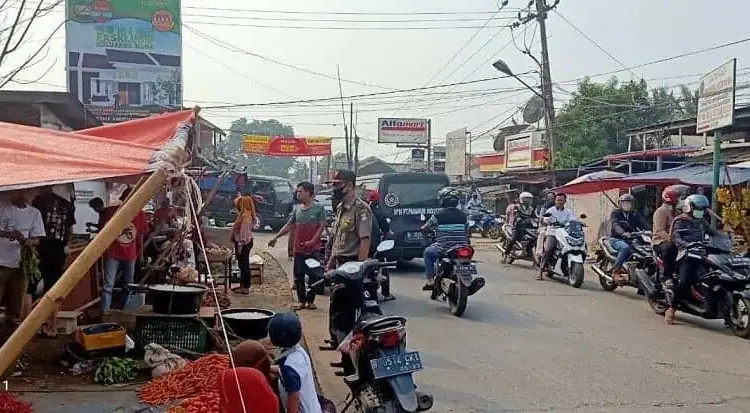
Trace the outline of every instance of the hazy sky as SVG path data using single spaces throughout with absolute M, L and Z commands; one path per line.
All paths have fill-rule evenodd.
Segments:
M 496 0 L 360 0 L 356 2 L 339 0 L 280 0 L 226 1 L 184 0 L 183 5 L 183 68 L 185 105 L 203 105 L 205 118 L 227 129 L 231 121 L 241 116 L 260 119 L 275 118 L 294 127 L 297 135 L 342 136 L 341 102 L 331 101 L 312 104 L 251 108 L 211 109 L 210 106 L 334 97 L 339 95 L 335 65 L 340 65 L 344 96 L 418 87 L 445 84 L 499 76 L 490 64 L 500 56 L 518 73 L 534 69 L 534 63 L 510 44 L 511 30 L 499 27 L 509 23 L 517 8 L 526 6 L 524 0 L 513 0 L 482 30 L 478 30 L 493 14 L 457 14 L 497 11 Z M 627 71 L 568 24 L 563 16 L 626 66 L 634 66 L 654 60 L 750 37 L 747 21 L 750 3 L 738 0 L 697 1 L 611 0 L 561 0 L 557 10 L 549 15 L 548 27 L 552 80 L 567 92 L 576 89 L 575 80 L 587 75 L 618 70 L 620 78 L 645 77 L 652 87 L 696 82 L 699 74 L 710 70 L 733 57 L 738 57 L 738 71 L 750 66 L 745 60 L 750 51 L 750 42 L 663 63 L 650 65 Z M 419 92 L 353 100 L 357 113 L 357 130 L 363 141 L 363 154 L 405 159 L 409 151 L 376 143 L 376 117 L 427 117 L 433 120 L 433 141 L 440 142 L 448 131 L 467 126 L 476 136 L 493 127 L 532 95 L 527 91 L 512 91 L 520 85 L 513 78 Z M 65 43 L 62 29 L 53 39 L 45 62 L 24 72 L 19 79 L 36 79 L 52 64 L 52 69 L 33 85 L 11 84 L 6 89 L 65 89 Z M 33 29 L 25 50 L 31 51 L 63 15 L 63 8 Z M 489 134 L 475 139 L 472 152 L 484 152 L 492 148 Z M 255 27 L 250 25 L 279 26 L 349 27 L 361 30 L 304 29 Z M 286 14 L 261 13 L 257 10 L 308 12 L 351 12 L 356 14 Z M 538 34 L 534 37 L 536 23 L 530 23 L 526 33 L 527 42 L 533 41 L 533 51 L 538 54 Z M 332 77 L 328 78 L 266 61 L 250 53 Z M 557 108 L 561 107 L 569 95 L 556 88 Z M 462 29 L 418 30 L 414 28 L 469 26 Z M 523 44 L 524 29 L 513 30 L 519 45 Z M 473 40 L 446 66 L 447 61 L 474 35 Z M 420 12 L 452 12 L 446 15 L 416 15 Z M 529 83 L 538 84 L 537 76 L 524 77 Z M 213 43 L 193 31 L 217 39 Z M 382 30 L 387 27 L 399 27 L 411 30 Z M 375 15 L 371 13 L 413 13 L 405 14 Z M 343 142 L 337 141 L 334 149 L 343 148 Z

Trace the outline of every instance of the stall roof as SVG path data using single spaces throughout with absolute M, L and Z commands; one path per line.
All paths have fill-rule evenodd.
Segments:
M 604 161 L 622 160 L 627 159 L 652 157 L 667 156 L 674 156 L 683 155 L 700 151 L 702 147 L 698 146 L 679 146 L 674 147 L 655 149 L 651 149 L 643 151 L 634 151 L 609 155 L 603 157 Z
M 665 170 L 631 175 L 623 177 L 596 179 L 575 183 L 570 183 L 564 186 L 556 188 L 556 191 L 568 194 L 582 194 L 617 189 L 623 189 L 643 185 L 667 185 L 679 183 L 698 186 L 712 186 L 713 171 L 711 165 L 693 164 Z M 732 185 L 744 183 L 750 181 L 750 169 L 734 167 L 723 167 L 720 185 Z
M 194 111 L 184 111 L 163 116 L 159 116 L 71 133 L 0 122 L 0 191 L 79 181 L 94 180 L 138 175 L 148 172 L 156 153 L 176 136 L 181 125 L 192 123 L 194 119 Z M 151 146 L 138 142 L 129 142 L 127 138 L 141 138 L 132 140 L 150 142 Z M 110 139 L 117 136 L 121 139 Z
M 678 134 L 682 129 L 682 133 L 686 135 L 696 135 L 697 117 L 692 117 L 684 119 L 668 121 L 633 129 L 627 131 L 627 136 L 637 136 L 643 134 L 650 135 L 648 134 L 661 133 L 666 136 Z M 731 127 L 732 131 L 743 130 L 747 130 L 750 126 L 750 106 L 735 108 L 735 124 Z

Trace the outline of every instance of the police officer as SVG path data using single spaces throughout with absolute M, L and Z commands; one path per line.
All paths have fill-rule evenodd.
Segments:
M 363 261 L 367 259 L 370 251 L 372 223 L 372 213 L 366 201 L 357 197 L 355 188 L 356 180 L 356 174 L 348 170 L 336 170 L 330 183 L 333 185 L 332 203 L 338 203 L 336 218 L 333 229 L 331 255 L 327 264 L 327 270 L 331 270 L 344 263 L 352 261 Z

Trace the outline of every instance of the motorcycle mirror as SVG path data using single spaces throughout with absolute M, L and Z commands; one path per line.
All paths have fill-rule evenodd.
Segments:
M 390 250 L 394 248 L 395 244 L 394 240 L 383 240 L 377 247 L 377 251 L 380 252 L 384 252 Z
M 587 215 L 585 214 L 581 214 L 580 217 L 580 219 L 586 219 L 587 217 Z
M 321 267 L 321 265 L 319 261 L 313 258 L 309 258 L 305 260 L 305 263 L 309 268 L 314 269 Z

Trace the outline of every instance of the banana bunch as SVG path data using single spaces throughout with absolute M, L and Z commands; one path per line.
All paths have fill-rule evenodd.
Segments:
M 732 202 L 733 198 L 733 196 L 730 188 L 728 187 L 720 187 L 717 191 L 717 198 L 720 204 L 724 205 L 728 205 Z
M 729 204 L 725 204 L 721 211 L 722 218 L 725 224 L 730 226 L 732 228 L 737 228 L 741 226 L 743 222 L 742 207 L 739 202 L 730 202 Z
M 36 248 L 24 245 L 21 249 L 21 258 L 20 263 L 22 271 L 26 275 L 29 282 L 34 284 L 40 281 L 42 277 L 39 267 L 40 260 Z
M 94 381 L 99 384 L 107 385 L 118 384 L 134 380 L 137 376 L 137 365 L 135 361 L 131 359 L 115 357 L 111 357 L 100 362 L 97 367 L 95 372 Z
M 743 188 L 741 192 L 743 208 L 746 209 L 750 209 L 750 189 L 746 188 Z

